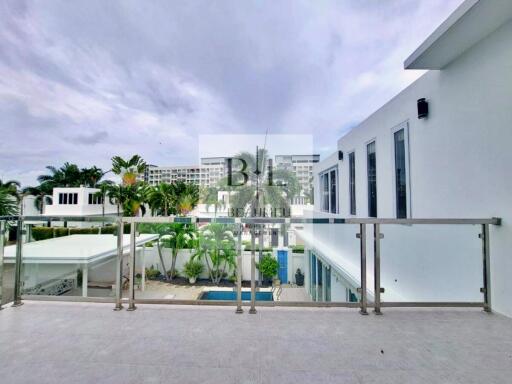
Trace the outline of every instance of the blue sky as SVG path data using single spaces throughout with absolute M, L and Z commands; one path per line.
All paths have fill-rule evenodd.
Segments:
M 139 154 L 154 165 L 197 164 L 200 136 L 212 134 L 262 134 L 267 130 L 272 134 L 308 135 L 313 138 L 315 153 L 328 154 L 335 149 L 337 139 L 419 76 L 421 71 L 403 71 L 403 60 L 460 4 L 460 0 L 254 1 L 15 1 L 0 2 L 0 179 L 19 179 L 25 184 L 33 184 L 46 165 L 60 165 L 67 160 L 83 166 L 97 165 L 108 170 L 111 156 Z M 283 148 L 282 152 L 293 151 L 297 148 Z

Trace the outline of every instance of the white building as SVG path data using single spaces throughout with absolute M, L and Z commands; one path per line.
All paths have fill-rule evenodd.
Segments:
M 181 181 L 193 184 L 200 185 L 201 181 L 201 167 L 194 165 L 190 166 L 164 166 L 160 167 L 154 166 L 147 166 L 144 177 L 145 181 L 152 185 L 157 185 L 161 183 L 173 183 L 179 181 Z
M 294 202 L 297 204 L 303 204 L 309 199 L 307 198 L 312 191 L 313 169 L 314 164 L 319 162 L 320 158 L 320 155 L 275 155 L 275 168 L 288 170 L 294 173 L 300 185 L 301 189 L 300 197 L 299 195 Z
M 117 214 L 117 206 L 111 203 L 107 197 L 104 202 L 101 196 L 95 195 L 100 190 L 96 188 L 81 187 L 71 188 L 53 188 L 52 204 L 46 204 L 44 208 L 44 215 L 53 216 L 99 216 L 103 214 L 107 215 L 112 214 Z
M 327 216 L 397 218 L 502 218 L 502 225 L 490 227 L 492 305 L 494 310 L 512 316 L 512 258 L 509 253 L 512 248 L 512 180 L 510 168 L 512 158 L 512 2 L 497 0 L 466 0 L 405 62 L 405 70 L 424 69 L 429 71 L 370 116 L 338 141 L 338 151 L 315 167 L 315 210 Z M 381 226 L 385 235 L 381 247 L 383 268 L 393 267 L 393 279 L 383 278 L 384 296 L 407 299 L 410 293 L 417 300 L 437 299 L 482 301 L 479 289 L 482 277 L 481 243 L 477 239 L 480 227 L 450 228 L 407 226 Z M 321 269 L 319 286 L 329 286 L 333 297 L 336 279 L 345 287 L 358 287 L 358 243 L 353 241 L 356 228 L 317 227 L 304 230 L 303 236 L 317 264 L 306 273 L 306 286 L 311 283 L 311 272 Z M 428 116 L 419 119 L 418 100 L 425 98 L 428 105 Z

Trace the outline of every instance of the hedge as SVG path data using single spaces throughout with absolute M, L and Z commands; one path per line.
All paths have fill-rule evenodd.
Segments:
M 304 253 L 304 245 L 294 245 L 296 246 L 292 246 L 292 253 Z
M 77 234 L 99 234 L 101 228 L 101 234 L 117 234 L 117 225 L 109 225 L 111 226 L 100 227 L 78 228 L 54 227 L 32 227 L 32 238 L 36 241 L 44 240 L 49 239 L 56 237 L 60 237 Z M 130 228 L 129 224 L 125 224 L 124 229 L 124 234 L 129 234 Z

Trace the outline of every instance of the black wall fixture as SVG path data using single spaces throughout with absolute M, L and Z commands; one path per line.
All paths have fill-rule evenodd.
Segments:
M 342 151 L 338 151 L 338 158 L 339 160 L 343 160 L 343 153 Z
M 418 118 L 419 119 L 423 119 L 428 117 L 429 110 L 429 106 L 428 103 L 425 98 L 421 98 L 417 100 Z

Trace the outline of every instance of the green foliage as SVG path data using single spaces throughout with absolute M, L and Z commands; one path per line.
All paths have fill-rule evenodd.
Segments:
M 35 241 L 37 241 L 49 239 L 54 237 L 53 232 L 53 228 L 49 227 L 33 227 L 32 230 L 32 236 Z
M 244 251 L 249 251 L 249 252 L 253 250 L 252 246 L 250 244 L 244 247 Z M 270 247 L 263 247 L 262 250 L 264 252 L 272 252 L 272 248 Z M 256 243 L 254 250 L 255 252 L 259 252 L 259 247 Z
M 161 276 L 161 272 L 157 269 L 155 269 L 152 265 L 149 269 L 148 267 L 145 272 L 146 276 L 147 279 L 152 280 L 158 279 Z
M 292 246 L 292 253 L 304 253 L 304 245 L 294 245 L 296 246 Z
M 78 187 L 82 185 L 89 187 L 95 187 L 102 177 L 103 177 L 104 173 L 101 169 L 94 166 L 90 168 L 84 168 L 80 169 L 76 164 L 66 162 L 64 165 L 59 168 L 52 166 L 47 166 L 48 174 L 38 176 L 37 180 L 41 184 L 40 187 L 44 185 L 52 189 L 56 187 Z
M 54 229 L 54 237 L 61 237 L 68 236 L 69 234 L 69 228 L 57 227 L 56 227 L 52 229 Z
M 199 277 L 202 272 L 203 272 L 204 268 L 203 264 L 201 262 L 191 259 L 186 263 L 185 263 L 183 271 L 186 277 L 191 278 L 195 278 Z
M 192 257 L 194 259 L 203 259 L 207 266 L 210 277 L 213 283 L 217 284 L 228 272 L 233 270 L 236 266 L 236 252 L 235 241 L 233 236 L 232 227 L 224 224 L 213 223 L 204 227 L 199 233 L 198 240 L 196 244 L 196 249 Z
M 0 216 L 12 216 L 17 215 L 18 211 L 18 208 L 17 203 L 15 197 L 11 195 L 7 189 L 0 189 Z
M 279 264 L 276 258 L 274 258 L 271 254 L 267 253 L 266 255 L 265 253 L 259 263 L 257 263 L 257 267 L 264 277 L 268 278 L 272 278 L 277 274 L 279 266 Z

